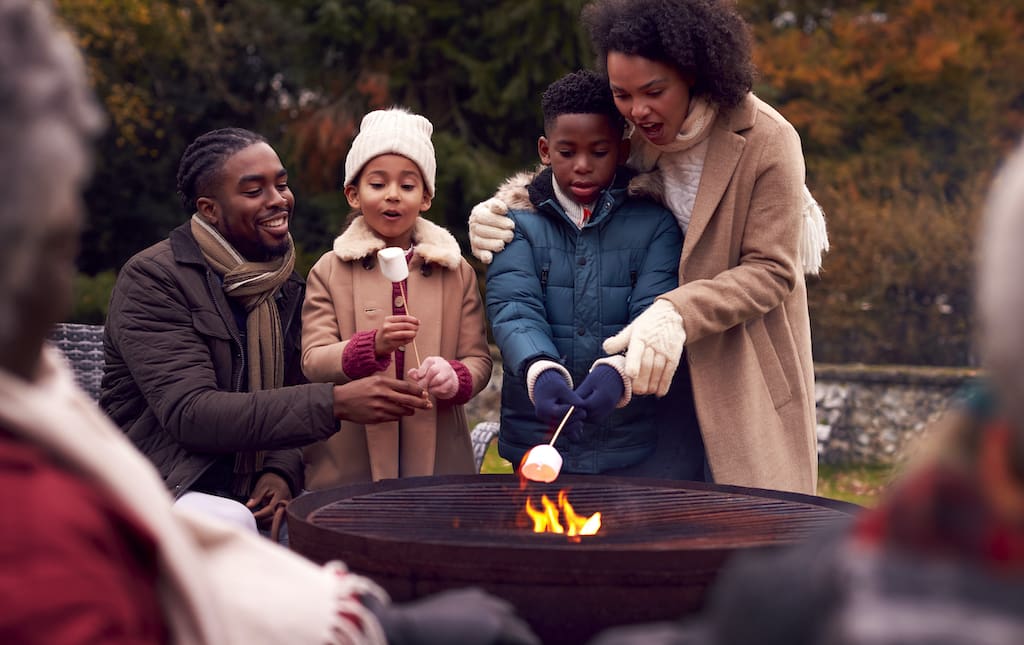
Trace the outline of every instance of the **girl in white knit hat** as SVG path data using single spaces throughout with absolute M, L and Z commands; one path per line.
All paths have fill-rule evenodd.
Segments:
M 425 118 L 398 107 L 367 113 L 345 161 L 345 195 L 354 212 L 348 226 L 311 270 L 303 312 L 302 367 L 310 380 L 342 383 L 381 371 L 418 382 L 431 396 L 433 408 L 414 412 L 396 422 L 366 425 L 343 421 L 341 432 L 306 449 L 306 484 L 309 489 L 388 478 L 442 474 L 472 474 L 475 469 L 464 404 L 484 388 L 490 377 L 492 364 L 485 334 L 485 318 L 474 271 L 463 258 L 457 240 L 446 230 L 419 216 L 429 209 L 434 194 L 436 162 L 431 141 L 432 124 Z M 409 276 L 393 283 L 378 265 L 377 252 L 389 246 L 402 250 Z

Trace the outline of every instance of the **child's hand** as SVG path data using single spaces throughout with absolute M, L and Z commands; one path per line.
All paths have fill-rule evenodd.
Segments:
M 416 382 L 419 386 L 438 399 L 449 399 L 455 396 L 459 389 L 459 379 L 454 369 L 447 360 L 437 356 L 430 356 L 425 358 L 420 366 L 408 371 L 408 376 Z
M 571 388 L 563 375 L 554 369 L 548 369 L 540 373 L 534 384 L 532 393 L 535 406 L 535 412 L 538 419 L 548 423 L 555 424 L 559 422 L 572 405 L 578 409 L 572 417 L 582 421 L 582 399 Z
M 623 396 L 625 389 L 623 379 L 615 368 L 606 364 L 597 364 L 588 374 L 575 391 L 583 401 L 581 408 L 586 414 L 586 418 L 593 423 L 598 423 L 614 410 Z
M 386 316 L 382 325 L 375 335 L 375 353 L 379 356 L 386 356 L 413 341 L 418 331 L 419 320 L 413 316 L 405 315 Z

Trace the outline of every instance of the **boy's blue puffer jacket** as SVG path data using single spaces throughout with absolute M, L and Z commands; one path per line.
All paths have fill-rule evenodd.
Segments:
M 537 419 L 524 382 L 527 368 L 538 359 L 554 360 L 567 368 L 578 387 L 596 359 L 605 356 L 600 344 L 621 330 L 660 295 L 677 287 L 682 235 L 671 213 L 657 204 L 627 197 L 629 171 L 620 168 L 611 186 L 602 193 L 588 222 L 580 229 L 569 219 L 555 197 L 550 168 L 540 172 L 529 187 L 530 200 L 537 210 L 512 209 L 509 214 L 515 221 L 515 237 L 505 250 L 496 254 L 487 274 L 487 314 L 504 363 L 499 453 L 518 466 L 528 448 L 550 440 L 553 429 Z M 631 465 L 649 456 L 655 448 L 654 396 L 635 397 L 627 407 L 615 411 L 599 424 L 585 423 L 582 438 L 560 436 L 556 446 L 564 458 L 563 473 L 595 473 Z

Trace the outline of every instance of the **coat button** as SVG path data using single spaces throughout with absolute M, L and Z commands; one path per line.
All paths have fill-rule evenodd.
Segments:
M 587 261 L 585 257 L 581 257 L 579 258 L 578 259 L 578 265 L 582 266 L 586 266 Z
M 583 336 L 585 333 L 585 329 L 581 327 L 579 329 L 578 327 L 577 333 L 579 336 Z
M 399 308 L 403 307 L 405 303 L 404 299 L 401 295 L 394 297 L 394 307 Z

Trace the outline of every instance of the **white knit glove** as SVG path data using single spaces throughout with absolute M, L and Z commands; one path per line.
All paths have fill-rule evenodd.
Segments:
M 417 384 L 435 398 L 443 400 L 450 399 L 457 394 L 459 387 L 459 378 L 448 360 L 437 356 L 428 356 L 422 362 L 420 366 L 409 370 L 408 374 Z
M 632 394 L 643 395 L 653 393 L 660 397 L 667 393 L 680 359 L 686 336 L 680 315 L 669 300 L 659 299 L 619 333 L 603 342 L 603 348 L 609 355 L 626 351 L 625 373 L 632 379 Z
M 472 254 L 485 264 L 490 264 L 493 258 L 493 254 L 502 251 L 507 243 L 513 239 L 514 221 L 507 216 L 508 206 L 500 199 L 493 197 L 474 206 L 469 217 L 469 238 Z

